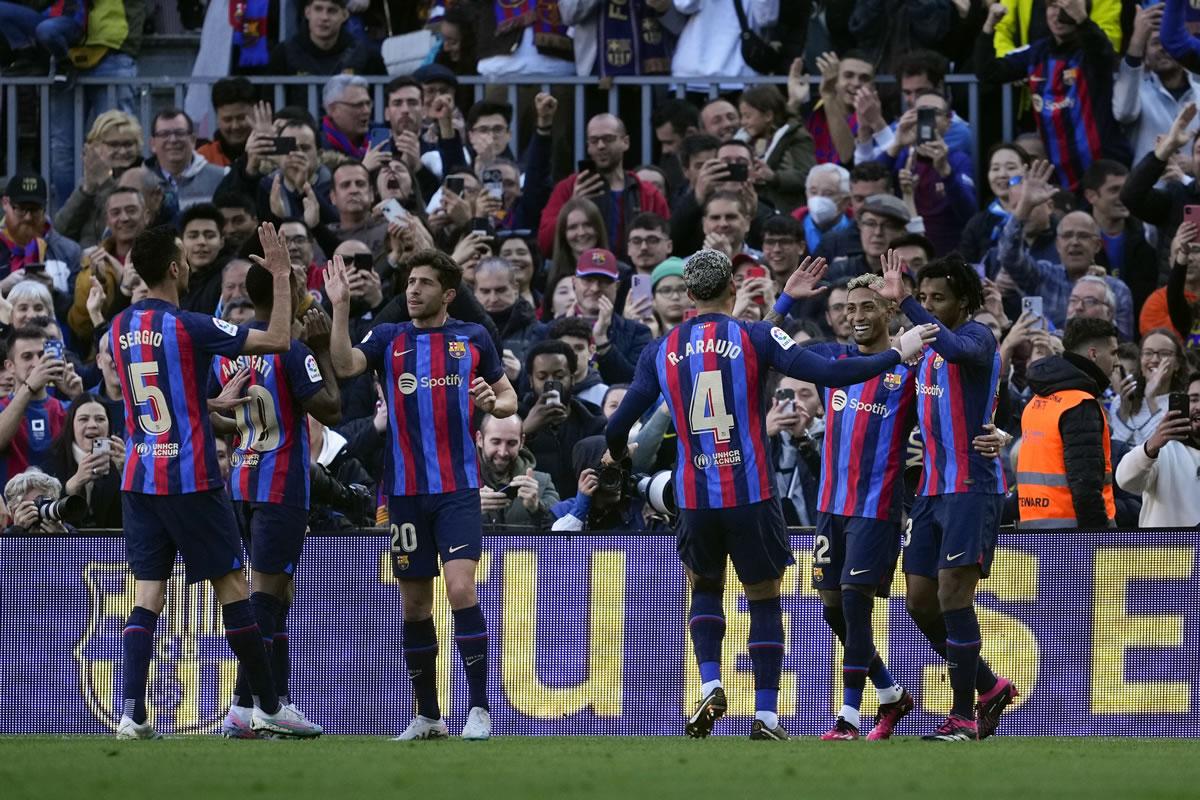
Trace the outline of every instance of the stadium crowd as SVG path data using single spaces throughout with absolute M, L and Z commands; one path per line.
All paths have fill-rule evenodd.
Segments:
M 278 224 L 303 298 L 296 317 L 331 311 L 324 289 L 327 259 L 346 260 L 354 341 L 383 323 L 404 321 L 408 256 L 435 247 L 464 269 L 449 315 L 487 328 L 520 399 L 517 415 L 478 421 L 481 508 L 490 524 L 553 528 L 666 529 L 671 522 L 649 504 L 606 487 L 599 474 L 605 424 L 624 396 L 643 348 L 692 312 L 682 261 L 701 247 L 721 251 L 734 261 L 737 318 L 766 319 L 802 259 L 820 256 L 829 264 L 824 294 L 798 302 L 780 324 L 797 343 L 854 343 L 858 319 L 847 311 L 847 284 L 896 250 L 914 276 L 931 261 L 957 252 L 983 279 L 982 305 L 971 312 L 1000 342 L 1001 372 L 996 428 L 1006 431 L 1007 522 L 1020 517 L 1018 452 L 1038 475 L 1056 471 L 1068 491 L 1037 497 L 1079 527 L 1195 526 L 1200 518 L 1200 152 L 1196 102 L 1200 44 L 1188 34 L 1189 3 L 1094 0 L 926 0 L 831 2 L 654 0 L 403 3 L 306 0 L 288 38 L 276 42 L 274 4 L 248 3 L 229 31 L 230 75 L 211 87 L 213 137 L 202 141 L 192 118 L 180 108 L 160 108 L 144 130 L 124 93 L 90 95 L 81 180 L 59 163 L 18 167 L 4 185 L 0 239 L 0 407 L 0 456 L 6 523 L 23 530 L 59 525 L 38 517 L 36 498 L 75 495 L 87 502 L 80 527 L 120 527 L 126 390 L 104 335 L 113 316 L 146 294 L 128 256 L 136 236 L 155 224 L 175 225 L 193 274 L 181 306 L 240 326 L 256 316 L 245 285 L 260 221 Z M 2 74 L 132 75 L 144 7 L 140 0 L 0 3 Z M 314 530 L 373 524 L 380 501 L 387 414 L 379 379 L 369 373 L 342 382 L 339 425 L 310 420 Z M 745 76 L 713 97 L 661 87 L 653 107 L 654 163 L 633 164 L 635 121 L 604 112 L 606 88 L 586 89 L 585 159 L 573 162 L 571 95 L 522 85 L 515 108 L 502 100 L 513 75 L 564 76 Z M 789 524 L 815 521 L 824 426 L 823 387 L 780 376 L 766 415 L 774 479 Z M 973 120 L 945 79 L 950 72 L 977 74 L 986 100 L 1001 83 L 1021 84 L 1013 141 L 1000 141 L 1001 121 L 988 101 Z M 671 419 L 658 407 L 635 427 L 634 472 L 669 470 L 677 457 Z M 264 101 L 273 75 L 326 76 L 318 108 L 307 108 L 303 91 L 276 109 Z M 1029 437 L 1020 437 L 1026 408 L 1067 391 L 1087 395 Z M 391 50 L 380 39 L 398 34 L 420 67 L 388 80 L 378 109 L 366 77 L 389 74 Z M 480 100 L 458 79 L 470 74 L 492 81 Z M 56 130 L 50 154 L 60 156 L 69 131 Z M 913 438 L 908 457 L 919 473 L 921 442 Z M 763 73 L 788 76 L 786 85 L 757 83 Z M 1042 444 L 1045 426 L 1057 427 L 1057 444 Z M 234 442 L 220 442 L 224 470 Z

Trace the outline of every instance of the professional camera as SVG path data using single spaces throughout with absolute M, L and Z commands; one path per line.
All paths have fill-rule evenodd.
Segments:
M 83 497 L 76 495 L 66 495 L 57 500 L 43 496 L 37 497 L 34 502 L 40 519 L 44 521 L 78 524 L 85 518 L 87 511 L 87 504 Z
M 355 524 L 361 526 L 372 526 L 375 520 L 375 497 L 368 487 L 355 483 L 345 484 L 339 481 L 321 464 L 313 464 L 310 470 L 311 500 L 313 506 L 324 505 L 342 513 Z
M 621 463 L 602 465 L 597 472 L 598 482 L 598 491 L 619 498 L 621 503 L 626 503 L 636 497 L 641 498 L 656 512 L 674 517 L 678 510 L 673 491 L 671 470 L 664 470 L 651 474 L 630 472 L 628 460 Z

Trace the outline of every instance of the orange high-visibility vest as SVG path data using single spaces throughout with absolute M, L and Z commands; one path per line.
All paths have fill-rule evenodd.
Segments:
M 1017 465 L 1020 528 L 1068 528 L 1077 526 L 1077 517 L 1067 479 L 1063 443 L 1059 425 L 1061 415 L 1084 402 L 1096 402 L 1095 398 L 1086 391 L 1071 389 L 1056 392 L 1046 397 L 1036 396 L 1026 407 L 1022 416 L 1022 436 Z M 1107 417 L 1102 411 L 1105 466 L 1103 494 L 1106 515 L 1111 523 L 1115 518 L 1110 436 Z

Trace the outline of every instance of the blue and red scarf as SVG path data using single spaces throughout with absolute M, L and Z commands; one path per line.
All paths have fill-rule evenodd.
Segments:
M 671 60 L 664 29 L 661 24 L 658 12 L 646 6 L 645 0 L 608 0 L 602 12 L 600 28 L 600 49 L 597 67 L 601 77 L 632 75 L 667 74 L 670 70 Z
M 44 263 L 47 246 L 47 240 L 41 237 L 34 237 L 25 245 L 18 245 L 8 234 L 7 229 L 0 229 L 0 244 L 9 250 L 8 267 L 8 274 L 33 264 Z
M 233 31 L 232 43 L 238 48 L 238 67 L 257 67 L 267 65 L 269 57 L 268 14 L 269 0 L 230 0 L 229 9 L 229 21 Z
M 567 26 L 562 23 L 558 7 L 558 0 L 494 0 L 493 4 L 497 35 L 504 35 L 516 30 L 532 26 L 534 34 L 534 44 L 539 48 L 571 51 L 573 45 L 567 33 Z
M 322 134 L 325 144 L 329 148 L 345 154 L 357 160 L 361 161 L 366 154 L 369 146 L 369 139 L 365 134 L 357 145 L 350 141 L 348 137 L 336 128 L 330 117 L 326 115 L 321 119 Z

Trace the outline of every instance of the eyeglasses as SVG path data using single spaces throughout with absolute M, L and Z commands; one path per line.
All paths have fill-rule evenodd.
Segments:
M 121 149 L 136 149 L 138 146 L 138 141 L 131 139 L 127 140 L 103 141 L 102 143 L 107 147 L 114 150 Z
M 305 236 L 293 236 L 284 238 L 285 246 L 303 246 L 309 243 L 309 237 Z
M 659 287 L 654 290 L 655 295 L 661 296 L 680 297 L 685 296 L 687 291 L 686 286 L 674 286 L 672 287 Z
M 896 223 L 889 221 L 870 219 L 863 219 L 858 222 L 860 229 L 873 231 L 877 230 L 894 229 L 899 227 Z
M 1086 231 L 1059 231 L 1057 234 L 1058 238 L 1067 241 L 1077 240 L 1078 241 L 1088 241 L 1096 238 L 1096 234 Z
M 369 99 L 365 99 L 357 102 L 337 101 L 330 103 L 330 105 L 344 105 L 356 110 L 369 110 L 373 105 L 373 101 Z
M 153 133 L 153 138 L 166 139 L 187 139 L 193 134 L 186 129 L 171 129 L 169 130 L 160 130 Z
M 1067 304 L 1068 308 L 1075 307 L 1093 308 L 1097 306 L 1108 306 L 1109 304 L 1107 300 L 1091 297 L 1070 297 Z
M 508 132 L 508 126 L 498 124 L 491 126 L 476 126 L 470 129 L 472 133 L 482 134 L 494 136 L 500 136 Z
M 44 207 L 36 204 L 16 204 L 11 207 L 14 214 L 18 216 L 32 217 L 44 212 Z
M 1173 350 L 1161 350 L 1143 349 L 1140 354 L 1142 359 L 1156 358 L 1163 360 L 1170 358 L 1174 358 L 1177 353 Z
M 660 236 L 649 236 L 645 237 L 630 237 L 628 243 L 630 248 L 635 248 L 645 246 L 655 247 L 664 243 L 665 239 Z
M 767 237 L 763 239 L 763 246 L 764 250 L 769 248 L 794 246 L 798 244 L 798 240 L 792 237 Z

